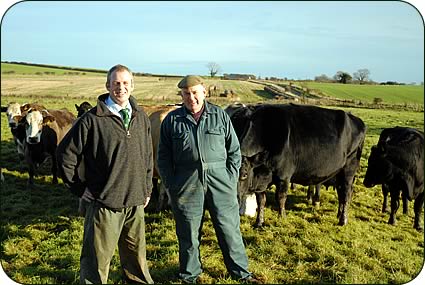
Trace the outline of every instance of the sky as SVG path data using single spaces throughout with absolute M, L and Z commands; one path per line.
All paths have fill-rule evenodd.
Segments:
M 85 1 L 25 1 L 10 5 L 1 22 L 1 61 L 17 61 L 78 67 L 107 69 L 118 63 L 126 65 L 136 72 L 177 75 L 195 74 L 208 75 L 207 63 L 212 62 L 219 64 L 222 73 L 245 73 L 263 77 L 274 77 L 294 79 L 310 79 L 323 74 L 332 77 L 340 70 L 352 74 L 360 69 L 369 69 L 372 81 L 394 81 L 408 83 L 424 81 L 424 21 L 417 9 L 421 0 L 411 0 L 410 3 L 398 1 L 202 1 L 185 2 L 149 1 Z M 0 0 L 7 3 L 16 2 L 12 0 Z

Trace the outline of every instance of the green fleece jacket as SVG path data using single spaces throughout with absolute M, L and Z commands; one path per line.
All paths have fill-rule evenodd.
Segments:
M 134 206 L 143 205 L 152 192 L 153 157 L 150 121 L 146 114 L 138 107 L 134 97 L 130 97 L 130 103 L 132 107 L 132 115 L 128 132 L 125 128 L 122 119 L 111 112 L 105 104 L 108 94 L 99 96 L 97 105 L 76 121 L 74 125 L 61 142 L 57 149 L 57 159 L 59 171 L 64 182 L 73 193 L 81 197 L 87 187 L 98 202 L 110 209 L 120 209 Z

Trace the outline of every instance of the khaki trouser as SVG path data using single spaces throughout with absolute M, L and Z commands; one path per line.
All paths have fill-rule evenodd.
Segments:
M 97 202 L 92 202 L 87 206 L 85 218 L 83 244 L 80 260 L 80 283 L 85 284 L 104 284 L 108 282 L 108 277 L 110 262 L 113 256 L 117 243 L 118 246 L 121 265 L 124 275 L 124 281 L 134 283 L 145 283 L 152 284 L 153 282 L 149 272 L 146 257 L 145 225 L 144 218 L 144 210 L 143 205 L 123 209 L 118 211 L 112 210 L 102 207 Z

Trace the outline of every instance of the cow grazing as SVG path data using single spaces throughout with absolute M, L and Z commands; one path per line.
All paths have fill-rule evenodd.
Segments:
M 292 182 L 307 186 L 322 183 L 335 176 L 336 180 L 339 203 L 338 213 L 339 225 L 347 225 L 348 217 L 348 207 L 351 200 L 353 179 L 358 168 L 365 137 L 366 127 L 362 120 L 349 113 L 339 110 L 326 109 L 313 106 L 289 104 L 285 105 L 267 105 L 240 108 L 247 110 L 236 111 L 232 118 L 236 131 L 241 142 L 242 164 L 238 186 L 238 196 L 242 197 L 253 190 L 253 185 L 254 170 L 261 166 L 261 173 L 255 176 L 265 176 L 268 180 L 271 174 L 276 187 L 280 216 L 285 216 L 285 205 L 289 183 Z M 257 214 L 256 226 L 261 226 L 265 220 Z M 262 212 L 260 204 L 258 214 Z
M 402 195 L 403 199 L 415 200 L 414 205 L 415 218 L 414 221 L 414 228 L 418 230 L 422 230 L 421 221 L 421 216 L 424 200 L 424 133 L 415 129 L 402 127 L 386 128 L 381 132 L 378 144 L 372 147 L 368 162 L 368 166 L 363 183 L 366 187 L 372 187 L 378 184 L 383 184 L 388 187 L 391 197 L 391 211 L 388 223 L 392 225 L 396 225 L 396 215 L 399 205 L 400 192 Z
M 75 108 L 76 108 L 78 114 L 77 115 L 78 119 L 80 117 L 92 108 L 94 107 L 88 102 L 86 100 L 79 105 L 75 104 Z
M 34 176 L 36 168 L 47 159 L 50 155 L 52 159 L 52 165 L 53 183 L 57 184 L 57 173 L 56 150 L 58 144 L 71 127 L 75 117 L 73 114 L 65 109 L 61 110 L 30 110 L 23 118 L 26 132 L 25 141 L 25 159 L 29 166 L 29 177 L 28 184 L 31 185 L 34 183 Z

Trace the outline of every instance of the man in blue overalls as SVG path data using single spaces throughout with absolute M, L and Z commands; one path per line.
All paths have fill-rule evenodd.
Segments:
M 239 208 L 237 198 L 237 184 L 241 159 L 240 146 L 229 117 L 220 107 L 205 101 L 206 90 L 201 77 L 189 75 L 183 78 L 178 85 L 181 91 L 184 106 L 169 113 L 162 123 L 158 155 L 158 165 L 162 180 L 169 191 L 172 208 L 176 223 L 176 231 L 179 242 L 179 256 L 180 268 L 179 277 L 185 282 L 194 284 L 202 271 L 199 251 L 200 243 L 200 235 L 205 209 L 209 210 L 223 256 L 226 267 L 231 276 L 241 281 L 254 283 L 258 282 L 248 270 L 248 262 L 240 230 Z

